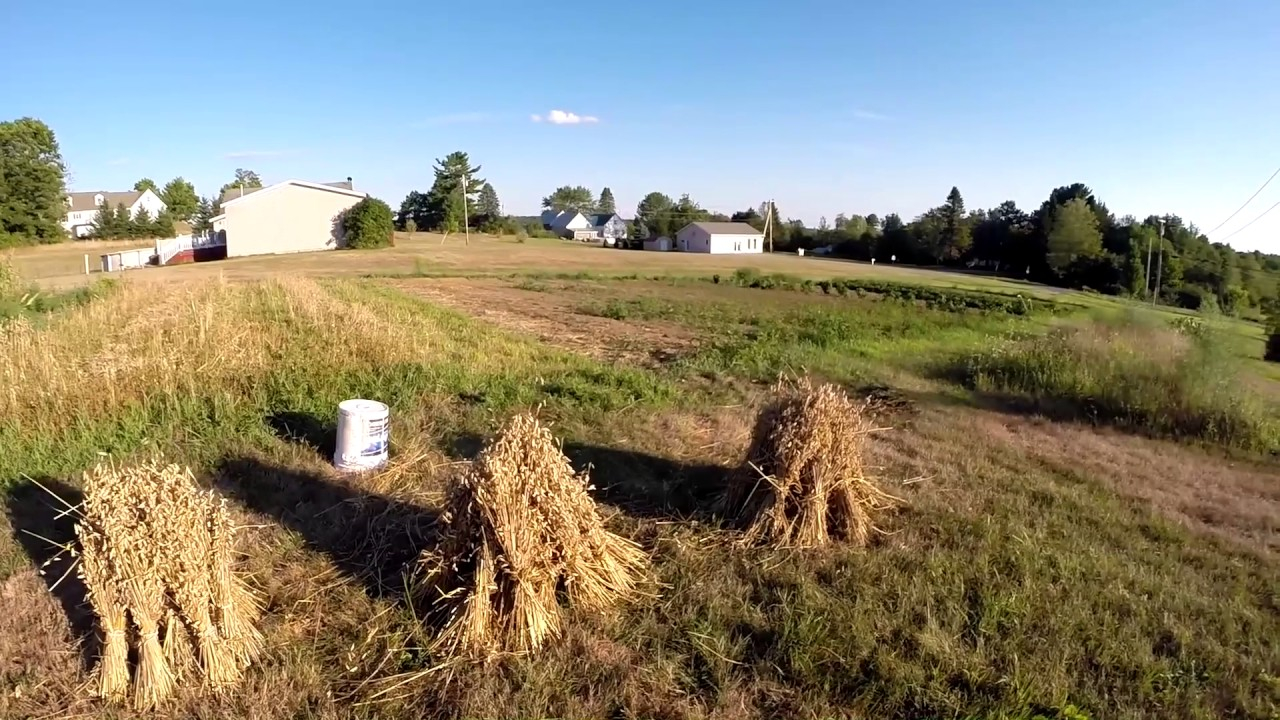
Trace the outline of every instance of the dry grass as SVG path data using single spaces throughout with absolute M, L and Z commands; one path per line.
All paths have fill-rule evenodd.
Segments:
M 575 473 L 553 436 L 532 414 L 515 415 L 451 489 L 443 519 L 441 548 L 425 551 L 421 561 L 421 593 L 444 625 L 435 647 L 452 656 L 488 657 L 496 653 L 530 653 L 562 633 L 563 620 L 556 596 L 562 585 L 570 605 L 599 613 L 634 596 L 647 564 L 645 554 L 633 543 L 604 529 L 600 514 L 588 492 L 588 477 Z
M 221 692 L 237 683 L 243 671 L 262 651 L 262 636 L 254 626 L 260 613 L 259 603 L 233 569 L 233 531 L 224 501 L 198 489 L 188 469 L 151 463 L 143 466 L 118 468 L 102 465 L 86 474 L 84 506 L 76 529 L 80 541 L 81 573 L 102 634 L 103 650 L 97 667 L 99 697 L 118 700 L 128 689 L 126 609 L 136 631 L 134 636 L 137 661 L 133 677 L 133 707 L 149 711 L 167 700 L 188 668 L 197 665 L 210 689 Z M 187 654 L 198 651 L 198 665 Z
M 863 455 L 867 436 L 873 431 L 868 408 L 852 401 L 842 390 L 828 383 L 815 387 L 808 379 L 780 381 L 774 389 L 775 399 L 761 411 L 745 464 L 736 474 L 726 494 L 725 508 L 747 526 L 746 539 L 750 542 L 805 548 L 827 545 L 833 538 L 841 538 L 859 546 L 866 545 L 875 529 L 873 514 L 892 507 L 895 499 L 880 490 L 867 478 Z

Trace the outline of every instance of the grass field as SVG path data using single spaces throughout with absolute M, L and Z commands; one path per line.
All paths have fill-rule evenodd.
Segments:
M 802 259 L 791 255 L 713 256 L 616 250 L 555 239 L 530 239 L 520 244 L 512 238 L 474 235 L 468 245 L 459 234 L 446 239 L 431 233 L 397 234 L 395 247 L 378 251 L 348 251 L 247 258 L 135 272 L 140 280 L 164 282 L 186 282 L 198 278 L 219 276 L 229 279 L 257 279 L 287 272 L 317 276 L 358 276 L 375 274 L 490 275 L 537 272 L 592 272 L 604 274 L 650 273 L 659 275 L 704 276 L 720 273 L 727 275 L 744 265 L 754 265 L 766 272 L 783 272 L 810 277 L 875 277 L 930 285 L 1055 295 L 1065 292 L 1054 288 L 979 275 L 940 272 L 910 267 L 890 267 L 811 257 Z M 88 252 L 96 269 L 100 253 L 136 245 L 127 243 L 70 243 L 13 250 L 11 260 L 24 275 L 51 288 L 84 283 L 83 255 Z
M 138 271 L 92 298 L 9 320 L 0 333 L 0 474 L 7 510 L 0 535 L 0 717 L 117 717 L 132 713 L 101 705 L 84 691 L 93 637 L 80 586 L 48 543 L 70 538 L 70 522 L 30 477 L 75 502 L 79 472 L 108 454 L 118 462 L 159 453 L 187 463 L 229 499 L 246 531 L 245 560 L 267 598 L 267 653 L 238 691 L 220 698 L 183 693 L 161 714 L 173 717 L 330 718 L 487 717 L 822 718 L 1274 718 L 1280 710 L 1280 473 L 1276 379 L 1261 372 L 1261 337 L 1237 322 L 1188 331 L 1162 314 L 987 278 L 790 257 L 752 258 L 760 270 L 816 279 L 847 277 L 1016 293 L 1039 298 L 1028 310 L 970 310 L 931 296 L 897 300 L 873 293 L 739 287 L 729 281 L 742 260 L 484 241 L 467 248 L 418 237 L 381 254 L 333 253 Z M 640 542 L 656 563 L 656 595 L 607 617 L 575 616 L 565 636 L 540 655 L 440 672 L 417 608 L 404 597 L 403 569 L 430 540 L 448 476 L 510 412 L 538 407 L 578 467 L 588 467 L 612 529 Z M 881 486 L 904 500 L 871 547 L 802 552 L 741 548 L 711 510 L 712 499 L 746 448 L 754 416 L 778 373 L 808 373 L 877 399 L 884 427 L 870 448 Z M 328 465 L 338 401 L 359 396 L 385 400 L 393 409 L 393 468 L 368 477 L 340 477 Z

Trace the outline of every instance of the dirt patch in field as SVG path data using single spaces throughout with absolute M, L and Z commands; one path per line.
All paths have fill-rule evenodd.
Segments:
M 577 312 L 583 300 L 581 293 L 532 290 L 519 288 L 504 280 L 490 279 L 441 278 L 390 282 L 398 289 L 463 312 L 506 329 L 534 336 L 548 344 L 610 362 L 620 361 L 648 365 L 658 365 L 669 362 L 696 349 L 698 338 L 693 332 L 674 323 L 643 320 L 617 320 Z
M 1280 552 L 1280 471 L 1272 467 L 1231 459 L 1167 441 L 1127 435 L 1113 430 L 984 412 L 975 419 L 974 427 L 993 440 L 1015 447 L 1028 457 L 1044 463 L 1057 470 L 1106 483 L 1123 496 L 1148 502 L 1163 514 L 1192 529 L 1224 537 L 1270 552 Z

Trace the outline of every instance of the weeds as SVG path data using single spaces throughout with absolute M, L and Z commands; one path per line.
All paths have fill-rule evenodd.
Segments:
M 1155 434 L 1195 439 L 1260 452 L 1280 452 L 1280 431 L 1264 406 L 1242 389 L 1237 380 L 1239 369 L 1221 348 L 1221 343 L 1211 330 L 1197 320 L 1179 321 L 1170 330 L 1129 317 L 1113 324 L 1099 321 L 1055 331 L 1047 337 L 1010 341 L 969 358 L 963 373 L 969 385 L 980 391 L 1010 393 L 1045 411 L 1063 410 L 1101 422 L 1136 428 Z

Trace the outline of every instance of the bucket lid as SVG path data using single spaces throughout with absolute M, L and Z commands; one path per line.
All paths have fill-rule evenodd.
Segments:
M 361 399 L 351 399 L 340 402 L 339 407 L 339 412 L 346 414 L 371 414 L 384 413 L 388 412 L 388 405 L 377 401 Z

